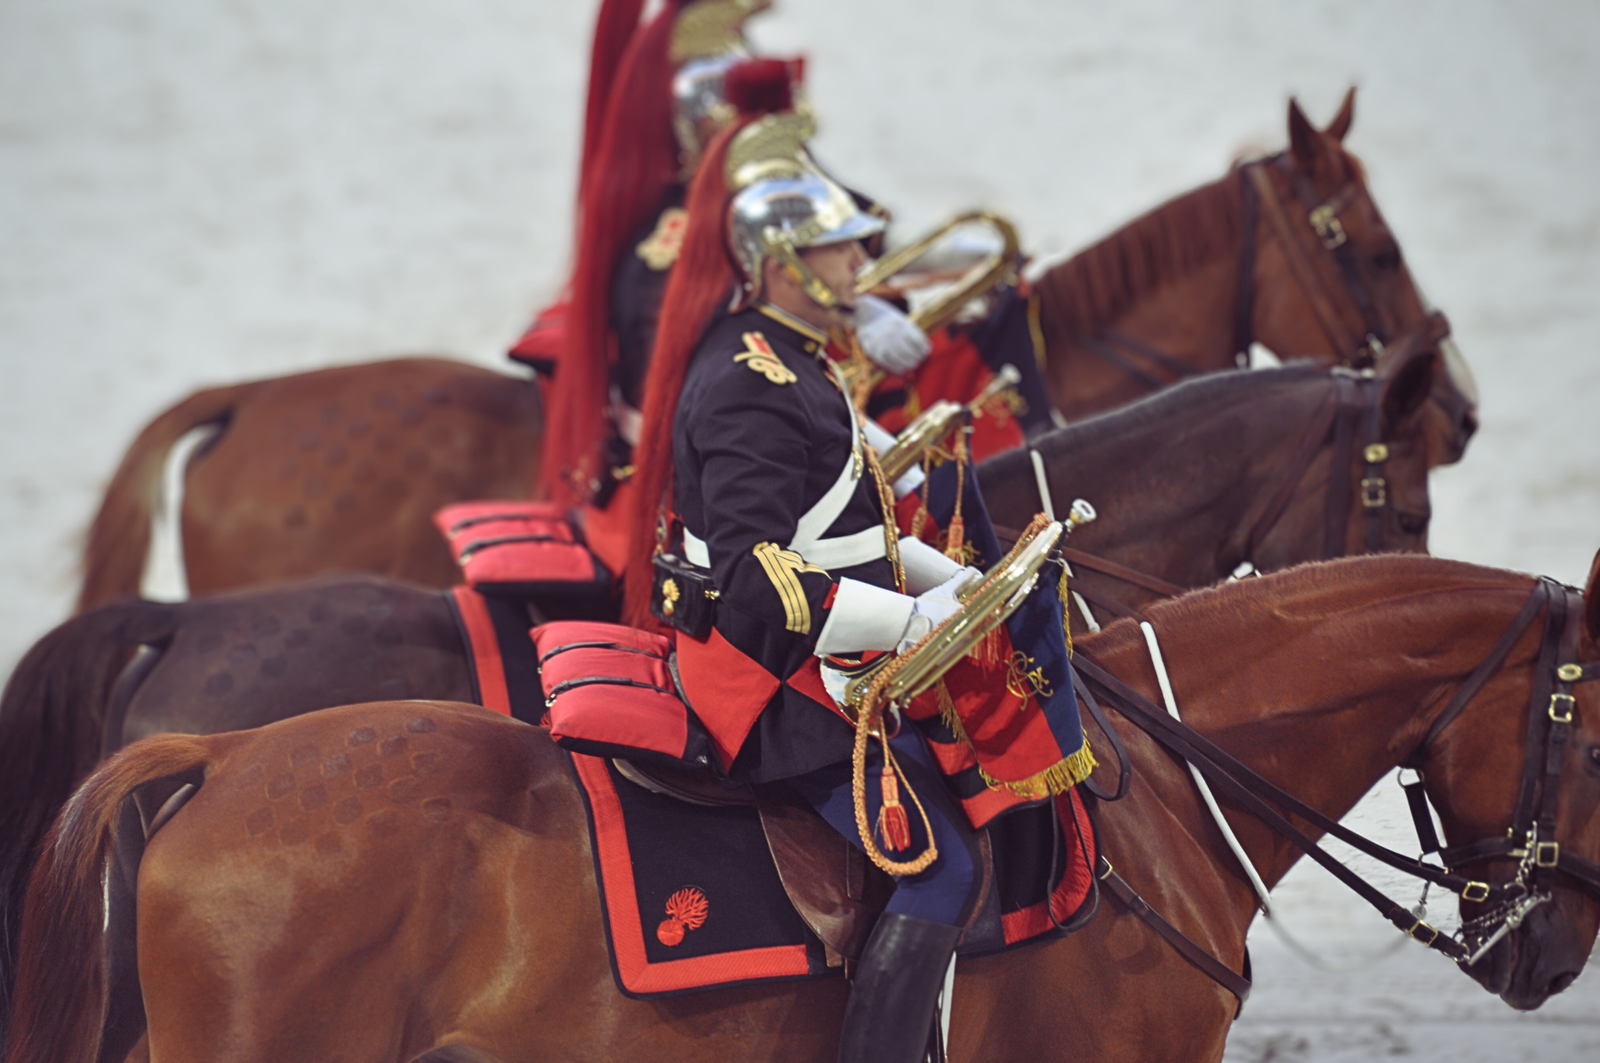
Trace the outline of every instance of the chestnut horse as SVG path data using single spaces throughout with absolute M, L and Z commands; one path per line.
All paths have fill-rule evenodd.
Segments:
M 164 460 L 182 435 L 201 426 L 216 426 L 206 446 L 187 462 L 181 513 L 183 560 L 191 593 L 208 593 L 258 582 L 344 571 L 368 571 L 445 587 L 457 577 L 428 517 L 440 505 L 469 498 L 527 498 L 541 430 L 534 384 L 441 360 L 377 363 L 205 391 L 172 408 L 141 432 L 119 466 L 89 533 L 78 610 L 139 593 Z M 1327 131 L 1316 131 L 1292 102 L 1289 109 L 1290 150 L 1276 164 L 1250 164 L 1268 174 L 1275 199 L 1256 191 L 1247 166 L 1165 204 L 1048 272 L 1037 283 L 1046 373 L 1055 405 L 1072 419 L 1113 408 L 1188 374 L 1232 367 L 1253 339 L 1286 357 L 1304 355 L 1327 364 L 1356 364 L 1371 351 L 1350 349 L 1346 334 L 1390 342 L 1421 321 L 1426 308 L 1371 197 L 1356 159 L 1341 147 L 1353 115 L 1353 90 Z M 1469 372 L 1447 344 L 1450 373 L 1438 375 L 1429 433 L 1430 460 L 1437 465 L 1458 460 L 1476 424 L 1476 396 Z M 1296 195 L 1308 187 L 1316 197 L 1336 197 L 1345 245 L 1324 249 Z M 1172 353 L 1117 355 L 1130 371 L 1089 352 L 1129 340 L 1142 348 L 1161 347 Z
M 57 810 L 98 761 L 131 740 L 166 732 L 209 733 L 255 726 L 333 705 L 391 698 L 476 701 L 470 662 L 444 595 L 402 583 L 352 576 L 283 587 L 253 588 L 178 604 L 117 603 L 92 610 L 49 633 L 20 663 L 0 700 L 0 904 L 13 942 L 32 856 Z M 1336 466 L 1334 430 L 1328 430 L 1298 476 L 1290 477 L 1308 431 L 1338 389 L 1338 377 L 1323 369 L 1289 367 L 1199 378 L 1130 407 L 1055 432 L 1039 441 L 1051 492 L 1062 512 L 1075 496 L 1091 500 L 1102 516 L 1073 532 L 1073 546 L 1184 587 L 1209 584 L 1227 576 L 1243 558 L 1252 530 L 1262 529 L 1251 560 L 1265 570 L 1323 556 Z M 1418 346 L 1369 387 L 1383 443 L 1389 448 L 1384 508 L 1370 512 L 1357 499 L 1360 458 L 1346 453 L 1345 530 L 1336 554 L 1369 549 L 1367 512 L 1379 513 L 1379 550 L 1425 551 L 1429 509 L 1422 423 L 1437 359 Z M 978 480 L 996 522 L 1020 527 L 1042 506 L 1031 460 L 1022 451 L 981 464 Z M 1137 601 L 1096 571 L 1080 567 L 1074 586 Z M 11 950 L 0 951 L 0 1022 L 14 959 Z M 1287 489 L 1282 511 L 1268 523 L 1272 500 Z
M 760 986 L 645 1001 L 622 996 L 610 971 L 584 811 L 563 756 L 544 732 L 470 706 L 412 701 L 343 707 L 232 735 L 155 737 L 125 750 L 94 774 L 63 812 L 30 887 L 9 1063 L 71 1063 L 96 1059 L 103 996 L 102 899 L 136 878 L 138 965 L 153 1063 L 309 1059 L 526 1061 L 619 1059 L 824 1061 L 834 1058 L 846 988 L 842 981 Z M 1531 625 L 1460 713 L 1442 720 L 1448 703 L 1531 599 L 1534 578 L 1431 558 L 1388 556 L 1312 565 L 1193 594 L 1149 609 L 1186 721 L 1233 756 L 1327 816 L 1338 817 L 1397 762 L 1417 757 L 1450 843 L 1502 836 L 1517 802 L 1533 685 L 1556 664 L 1594 658 L 1600 626 L 1592 574 L 1585 611 L 1559 661 L 1542 659 L 1538 624 Z M 1073 1057 L 1145 1063 L 1220 1059 L 1236 1002 L 1120 904 L 1103 897 L 1097 919 L 1074 935 L 957 964 L 950 1059 L 997 1061 Z M 1124 800 L 1098 807 L 1101 850 L 1133 888 L 1199 946 L 1238 971 L 1257 900 L 1179 760 L 1119 719 L 1135 774 Z M 1600 900 L 1558 874 L 1545 902 L 1469 971 L 1516 1008 L 1534 1009 L 1580 974 L 1600 924 Z M 1572 732 L 1544 783 L 1561 853 L 1585 862 L 1600 859 L 1600 698 L 1589 684 L 1575 688 Z M 1080 641 L 1078 651 L 1152 699 L 1160 697 L 1142 633 L 1127 620 Z M 1299 853 L 1235 806 L 1231 819 L 1248 856 L 1269 885 L 1283 877 Z M 165 823 L 137 830 L 137 800 L 159 801 L 182 782 L 199 788 Z M 1477 875 L 1503 883 L 1516 860 Z

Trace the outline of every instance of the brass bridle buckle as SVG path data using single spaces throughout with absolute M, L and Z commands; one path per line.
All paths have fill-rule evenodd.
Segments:
M 1381 476 L 1361 479 L 1361 493 L 1363 506 L 1369 509 L 1383 508 L 1386 504 L 1386 481 Z
M 1559 862 L 1559 842 L 1551 842 L 1540 842 L 1536 844 L 1534 855 L 1534 862 L 1536 867 L 1545 868 L 1555 868 Z
M 1490 886 L 1487 882 L 1469 881 L 1461 892 L 1460 896 L 1463 901 L 1474 902 L 1486 902 L 1490 895 Z
M 1554 722 L 1564 724 L 1571 724 L 1575 707 L 1575 697 L 1571 693 L 1552 693 L 1548 710 L 1549 718 Z M 1558 702 L 1563 703 L 1564 708 L 1558 712 Z
M 1325 203 L 1311 210 L 1308 220 L 1326 248 L 1330 250 L 1336 249 L 1347 242 L 1347 235 L 1338 217 L 1336 208 L 1330 203 Z

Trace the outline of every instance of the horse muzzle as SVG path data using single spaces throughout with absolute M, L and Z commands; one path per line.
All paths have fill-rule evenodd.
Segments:
M 1582 971 L 1586 959 L 1574 943 L 1581 939 L 1577 929 L 1564 919 L 1557 905 L 1543 905 L 1529 913 L 1523 924 L 1504 938 L 1476 964 L 1461 968 L 1486 988 L 1517 1010 L 1532 1011 L 1571 985 Z

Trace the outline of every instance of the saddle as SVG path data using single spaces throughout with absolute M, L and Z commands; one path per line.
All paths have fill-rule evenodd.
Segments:
M 646 790 L 690 804 L 710 807 L 753 806 L 759 813 L 762 829 L 784 890 L 800 917 L 827 948 L 829 966 L 858 959 L 875 922 L 884 909 L 895 888 L 893 880 L 833 828 L 787 785 L 776 783 L 732 787 L 704 771 L 674 768 L 616 757 L 611 762 L 623 779 Z M 987 832 L 979 836 L 985 864 L 982 897 L 988 899 L 993 876 L 993 864 Z M 967 924 L 970 928 L 982 916 L 986 901 L 980 900 Z

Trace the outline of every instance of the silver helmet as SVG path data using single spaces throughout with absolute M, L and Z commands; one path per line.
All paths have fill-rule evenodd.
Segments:
M 741 274 L 742 285 L 734 301 L 735 309 L 747 306 L 761 295 L 763 262 L 772 257 L 800 283 L 808 296 L 821 307 L 838 307 L 841 299 L 806 266 L 798 251 L 865 239 L 884 230 L 884 220 L 860 210 L 851 195 L 835 182 L 810 166 L 794 165 L 757 177 L 733 197 L 728 208 L 727 232 L 730 250 Z
M 694 173 L 705 148 L 713 136 L 737 117 L 737 109 L 727 100 L 724 88 L 725 75 L 731 67 L 749 58 L 749 51 L 740 47 L 719 55 L 694 59 L 683 64 L 674 75 L 671 86 L 673 101 L 673 127 L 679 147 L 681 173 L 686 179 Z

